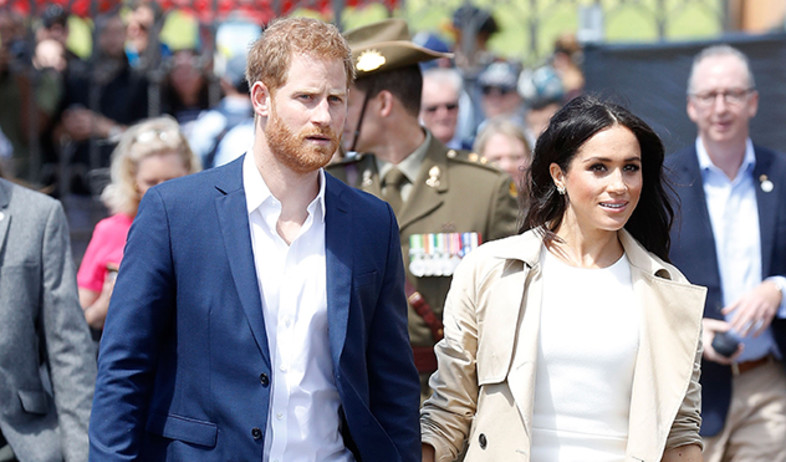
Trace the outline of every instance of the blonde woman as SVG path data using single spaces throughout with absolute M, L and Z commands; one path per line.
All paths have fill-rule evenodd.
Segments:
M 148 189 L 164 181 L 201 170 L 199 159 L 192 152 L 175 119 L 167 116 L 145 120 L 130 127 L 122 136 L 112 155 L 111 172 L 111 182 L 100 196 L 113 215 L 97 223 L 78 272 L 79 297 L 87 322 L 95 332 L 102 329 L 114 283 L 114 278 L 123 254 L 126 238 L 141 199 Z
M 474 151 L 502 170 L 508 172 L 515 181 L 518 188 L 523 186 L 524 171 L 529 167 L 531 159 L 531 149 L 524 130 L 514 122 L 507 118 L 494 118 L 487 122 L 477 137 L 473 147 Z

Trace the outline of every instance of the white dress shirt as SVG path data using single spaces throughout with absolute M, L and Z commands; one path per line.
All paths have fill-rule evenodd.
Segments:
M 700 138 L 697 139 L 695 144 L 703 181 L 703 187 L 714 237 L 719 271 L 723 306 L 727 306 L 758 286 L 762 281 L 761 249 L 759 219 L 755 188 L 759 187 L 752 176 L 756 161 L 752 141 L 747 139 L 744 159 L 735 178 L 730 180 L 723 171 L 713 164 Z M 758 359 L 770 353 L 779 354 L 771 329 L 768 329 L 758 337 L 753 337 L 754 328 L 747 337 L 740 339 L 746 346 L 737 361 L 741 362 Z M 726 321 L 731 321 L 736 313 L 725 314 Z M 778 317 L 784 317 L 784 304 L 782 303 Z
M 307 207 L 308 216 L 289 246 L 276 231 L 276 224 L 281 212 L 281 203 L 273 196 L 255 165 L 253 155 L 249 154 L 244 159 L 243 178 L 255 264 L 272 367 L 271 394 L 265 437 L 264 461 L 354 461 L 353 456 L 345 446 L 341 435 L 338 411 L 340 402 L 335 383 L 328 334 L 325 241 L 325 176 L 322 170 L 319 174 L 319 194 Z

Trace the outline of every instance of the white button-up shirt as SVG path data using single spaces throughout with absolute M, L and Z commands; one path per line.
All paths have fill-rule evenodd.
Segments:
M 336 388 L 328 336 L 325 241 L 325 174 L 320 170 L 318 195 L 307 207 L 308 215 L 296 238 L 288 245 L 275 230 L 281 211 L 281 203 L 270 192 L 254 162 L 253 154 L 247 153 L 243 166 L 243 178 L 255 264 L 272 364 L 271 396 L 265 436 L 264 461 L 353 461 L 353 456 L 345 446 L 339 430 L 339 396 Z
M 695 146 L 703 179 L 703 186 L 715 242 L 724 308 L 734 302 L 760 284 L 762 280 L 761 246 L 758 211 L 753 173 L 755 162 L 754 150 L 751 140 L 747 139 L 745 156 L 735 178 L 730 180 L 723 171 L 713 164 L 700 138 L 697 138 Z M 770 353 L 780 354 L 775 343 L 771 329 L 768 329 L 758 337 L 753 337 L 754 328 L 749 335 L 740 340 L 746 345 L 738 361 L 746 361 L 760 358 Z M 731 321 L 736 313 L 734 311 L 724 316 L 727 321 Z M 784 304 L 782 303 L 778 316 L 784 317 Z

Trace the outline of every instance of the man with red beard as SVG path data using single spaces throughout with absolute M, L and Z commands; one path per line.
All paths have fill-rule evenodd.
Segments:
M 90 428 L 91 460 L 200 460 L 408 461 L 419 459 L 418 378 L 408 345 L 403 267 L 395 218 L 388 204 L 343 184 L 321 170 L 336 150 L 346 115 L 348 90 L 354 76 L 350 49 L 335 27 L 313 19 L 299 18 L 274 21 L 249 52 L 247 73 L 255 115 L 255 139 L 252 152 L 227 165 L 153 187 L 144 197 L 130 233 L 102 337 L 97 385 Z

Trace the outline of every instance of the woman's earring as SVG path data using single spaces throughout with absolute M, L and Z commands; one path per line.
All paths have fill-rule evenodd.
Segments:
M 561 195 L 565 195 L 566 191 L 564 186 L 560 185 L 556 185 L 557 192 Z

